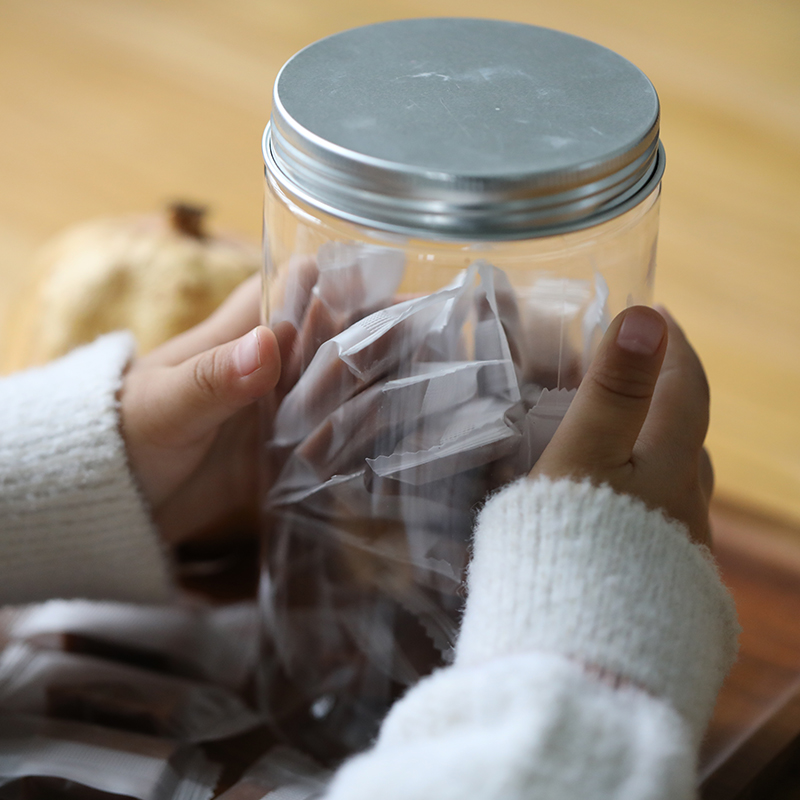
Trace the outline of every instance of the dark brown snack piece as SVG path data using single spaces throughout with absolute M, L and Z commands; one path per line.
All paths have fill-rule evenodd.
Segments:
M 345 320 L 360 312 L 377 307 L 382 307 L 391 303 L 404 276 L 406 258 L 403 251 L 371 245 L 329 241 L 320 246 L 317 256 L 319 275 L 314 292 L 336 317 Z
M 0 709 L 10 712 L 51 715 L 104 724 L 126 730 L 168 736 L 191 742 L 206 741 L 240 733 L 257 725 L 260 718 L 232 691 L 212 684 L 164 675 L 83 655 L 37 649 L 28 643 L 18 642 L 6 648 L 0 661 Z
M 278 269 L 275 279 L 268 285 L 268 324 L 272 327 L 282 322 L 289 322 L 295 329 L 299 329 L 310 300 L 312 290 L 317 281 L 319 273 L 315 257 L 310 255 L 296 255 L 291 257 L 287 263 Z
M 91 656 L 168 674 L 199 677 L 197 669 L 187 660 L 183 660 L 171 653 L 163 652 L 143 646 L 111 641 L 90 634 L 65 631 L 60 633 L 40 633 L 26 639 L 38 647 L 61 650 L 67 652 Z
M 178 695 L 156 695 L 131 685 L 104 681 L 88 681 L 84 683 L 53 683 L 46 687 L 46 712 L 48 716 L 96 724 L 149 735 L 168 736 L 175 733 L 173 720 L 179 715 L 183 699 Z
M 26 776 L 0 786 L 0 800 L 134 800 L 133 796 L 99 790 L 78 782 L 64 778 L 41 776 Z
M 581 343 L 587 342 L 587 332 L 584 328 L 602 324 L 606 296 L 596 295 L 589 281 L 550 277 L 540 279 L 520 295 L 519 303 L 525 359 L 523 381 L 537 384 L 548 389 L 573 389 L 578 386 L 584 371 Z

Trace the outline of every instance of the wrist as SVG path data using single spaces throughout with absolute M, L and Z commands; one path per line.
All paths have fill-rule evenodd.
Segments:
M 538 480 L 517 481 L 489 501 L 479 517 L 469 574 L 467 606 L 456 651 L 456 663 L 468 664 L 526 652 L 555 652 L 637 685 L 656 696 L 668 699 L 700 731 L 705 725 L 721 682 L 735 656 L 737 627 L 732 599 L 721 584 L 707 551 L 689 542 L 684 526 L 658 512 L 648 510 L 641 501 L 586 482 Z

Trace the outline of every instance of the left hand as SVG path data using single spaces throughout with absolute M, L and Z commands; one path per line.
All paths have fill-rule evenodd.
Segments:
M 209 319 L 132 363 L 124 378 L 120 397 L 122 429 L 130 464 L 166 544 L 178 545 L 236 515 L 256 516 L 258 419 L 255 401 L 269 393 L 279 380 L 281 362 L 278 344 L 270 328 L 259 325 L 260 278 L 254 277 L 242 284 Z

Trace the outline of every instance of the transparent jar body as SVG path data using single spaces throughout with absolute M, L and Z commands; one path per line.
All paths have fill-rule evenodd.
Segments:
M 283 346 L 283 375 L 274 396 L 264 403 L 262 524 L 264 541 L 261 590 L 264 648 L 260 678 L 261 701 L 278 728 L 296 744 L 329 763 L 369 744 L 392 701 L 422 676 L 451 659 L 464 596 L 463 583 L 475 511 L 487 494 L 530 470 L 560 421 L 610 320 L 626 306 L 651 302 L 658 224 L 659 187 L 625 213 L 603 224 L 561 235 L 517 241 L 437 241 L 368 229 L 319 212 L 288 195 L 267 175 L 264 213 L 264 314 Z

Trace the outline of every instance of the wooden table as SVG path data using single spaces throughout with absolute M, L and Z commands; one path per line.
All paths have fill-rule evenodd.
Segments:
M 794 774 L 800 767 L 800 583 L 800 551 L 796 544 L 798 529 L 770 521 L 736 507 L 716 502 L 712 512 L 716 554 L 724 580 L 733 593 L 742 630 L 739 657 L 722 690 L 701 753 L 701 774 L 704 800 L 743 800 L 747 798 L 800 797 L 800 777 Z M 786 795 L 777 792 L 791 787 L 795 793 Z
M 713 397 L 710 443 L 723 516 L 720 556 L 724 573 L 732 578 L 743 617 L 753 613 L 745 650 L 761 663 L 744 659 L 722 696 L 708 752 L 737 736 L 792 683 L 800 646 L 794 627 L 797 578 L 787 564 L 797 564 L 800 523 L 800 39 L 800 6 L 787 0 L 559 0 L 497 0 L 489 6 L 469 0 L 388 0 L 384 2 L 299 0 L 0 0 L 0 370 L 19 367 L 27 303 L 40 275 L 33 256 L 44 241 L 68 225 L 92 217 L 155 208 L 176 197 L 210 204 L 217 225 L 260 237 L 262 178 L 260 136 L 269 115 L 271 85 L 281 64 L 303 45 L 341 29 L 384 19 L 429 15 L 491 16 L 557 28 L 590 38 L 628 57 L 649 75 L 661 95 L 668 164 L 664 183 L 657 294 L 683 324 L 707 366 Z M 781 541 L 780 557 L 763 553 L 763 541 Z M 779 646 L 766 635 L 780 627 Z M 758 664 L 777 667 L 767 679 Z

